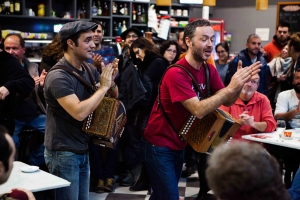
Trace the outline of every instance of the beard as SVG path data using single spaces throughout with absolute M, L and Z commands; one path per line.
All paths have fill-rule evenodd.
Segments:
M 203 62 L 209 59 L 209 55 L 207 58 L 205 55 L 203 55 L 205 51 L 206 50 L 211 51 L 211 49 L 201 49 L 195 46 L 193 41 L 192 44 L 192 55 L 194 59 L 195 60 L 199 62 Z
M 300 84 L 295 84 L 293 85 L 293 89 L 294 89 L 296 93 L 300 94 Z

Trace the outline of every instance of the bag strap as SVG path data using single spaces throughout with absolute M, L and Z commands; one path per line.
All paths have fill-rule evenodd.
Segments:
M 192 73 L 187 69 L 183 66 L 178 64 L 173 64 L 168 67 L 161 79 L 158 86 L 158 107 L 160 107 L 164 116 L 169 124 L 176 133 L 179 134 L 179 132 L 177 128 L 176 128 L 167 114 L 164 109 L 161 102 L 160 95 L 160 87 L 162 83 L 162 81 L 168 69 L 169 70 L 171 68 L 176 67 L 180 68 L 186 72 L 192 79 L 192 83 L 196 91 L 201 95 L 201 93 L 199 85 L 196 79 Z M 210 95 L 210 75 L 207 63 L 204 60 L 203 64 L 205 69 L 206 75 L 207 93 L 209 97 Z M 181 138 L 180 136 L 181 140 L 183 140 L 182 136 Z
M 69 67 L 62 65 L 56 65 L 52 68 L 50 69 L 48 73 L 53 70 L 60 69 L 64 70 L 70 74 L 71 75 L 75 77 L 86 87 L 90 89 L 95 92 L 97 89 L 96 83 L 92 75 L 91 70 L 84 61 L 81 66 L 87 71 L 90 79 L 92 83 L 92 84 L 87 81 L 83 76 L 79 74 L 73 69 Z

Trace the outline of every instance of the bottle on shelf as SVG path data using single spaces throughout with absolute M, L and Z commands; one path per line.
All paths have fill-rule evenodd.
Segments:
M 106 0 L 104 3 L 104 7 L 102 13 L 103 16 L 108 16 L 109 14 L 108 6 Z
M 21 14 L 21 5 L 20 0 L 16 0 L 14 4 L 14 14 L 19 15 Z
M 128 15 L 128 10 L 127 5 L 128 4 L 124 3 L 124 15 Z
M 119 15 L 124 15 L 124 11 L 123 4 L 121 3 L 119 3 Z
M 132 4 L 132 23 L 136 23 L 137 17 L 136 16 L 136 12 L 134 4 Z
M 137 23 L 142 23 L 143 22 L 142 17 L 141 5 L 138 5 L 137 16 Z
M 123 21 L 122 32 L 126 31 L 127 29 L 126 25 L 126 21 L 124 19 Z
M 145 8 L 143 4 L 141 13 L 142 17 L 142 23 L 145 24 L 146 22 L 146 17 Z
M 116 21 L 114 21 L 113 24 L 114 30 L 114 32 L 113 36 L 117 36 L 118 34 L 118 27 Z
M 10 14 L 14 14 L 14 4 L 13 0 L 10 0 Z
M 117 35 L 120 36 L 122 32 L 122 25 L 120 21 L 118 24 L 118 31 Z
M 98 1 L 98 7 L 97 12 L 97 16 L 101 16 L 102 14 L 102 10 L 100 1 Z
M 98 9 L 97 8 L 95 4 L 95 2 L 93 2 L 92 11 L 92 16 L 97 16 Z
M 116 15 L 117 13 L 117 3 L 115 2 L 113 2 L 112 11 L 113 15 Z
M 42 3 L 38 5 L 38 16 L 45 16 L 45 5 Z
M 10 14 L 10 1 L 8 0 L 4 0 L 4 8 L 2 12 L 4 12 L 1 14 Z
M 86 14 L 85 3 L 83 3 L 80 11 L 79 18 L 81 19 L 85 19 L 86 18 Z

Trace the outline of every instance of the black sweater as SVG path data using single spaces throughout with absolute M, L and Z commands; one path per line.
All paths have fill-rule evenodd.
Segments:
M 0 62 L 1 60 L 0 68 L 0 87 L 4 86 L 9 90 L 9 94 L 4 100 L 0 100 L 0 120 L 5 118 L 9 119 L 13 119 L 14 117 L 16 102 L 16 94 L 17 92 L 20 98 L 25 98 L 30 94 L 34 87 L 34 81 L 27 72 L 26 72 L 18 61 L 18 60 L 8 53 L 0 50 Z

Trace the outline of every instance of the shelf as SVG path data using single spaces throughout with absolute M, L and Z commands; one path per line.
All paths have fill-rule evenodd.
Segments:
M 170 28 L 174 28 L 183 29 L 186 27 L 178 26 L 170 26 Z
M 112 17 L 119 18 L 124 18 L 129 19 L 132 17 L 129 15 L 112 15 Z
M 189 16 L 181 16 L 171 15 L 171 18 L 176 18 L 189 19 Z
M 51 40 L 31 40 L 25 39 L 25 43 L 50 43 L 53 41 Z
M 42 20 L 53 20 L 70 21 L 74 21 L 76 20 L 87 21 L 91 19 L 85 19 L 69 18 L 63 18 L 53 17 L 49 17 L 45 16 L 45 17 L 36 16 L 32 16 L 16 15 L 10 15 L 0 14 L 0 17 L 11 18 L 16 18 L 14 19 L 19 18 L 25 19 Z
M 91 18 L 96 19 L 111 19 L 111 17 L 109 16 L 91 16 Z
M 147 24 L 143 24 L 133 23 L 130 25 L 137 27 L 147 27 Z

